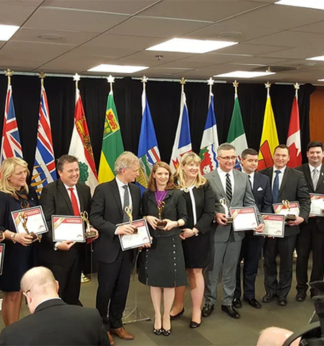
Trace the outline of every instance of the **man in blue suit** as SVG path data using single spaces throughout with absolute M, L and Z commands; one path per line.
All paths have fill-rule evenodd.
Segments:
M 236 308 L 242 308 L 241 297 L 241 267 L 240 263 L 244 258 L 243 273 L 243 300 L 256 309 L 260 309 L 261 305 L 255 298 L 255 282 L 257 274 L 259 261 L 265 237 L 253 235 L 253 231 L 245 231 L 245 237 L 242 242 L 242 247 L 237 269 L 236 282 L 236 288 L 234 296 L 233 305 Z M 272 197 L 270 185 L 270 181 L 268 177 L 257 172 L 256 171 L 258 167 L 258 153 L 255 149 L 248 148 L 242 152 L 241 157 L 242 171 L 248 175 L 249 180 L 256 204 L 260 213 L 272 213 Z

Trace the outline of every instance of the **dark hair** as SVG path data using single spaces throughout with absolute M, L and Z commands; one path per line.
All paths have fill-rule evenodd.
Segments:
M 63 171 L 63 167 L 65 163 L 70 163 L 77 162 L 78 164 L 78 159 L 74 156 L 66 154 L 66 155 L 61 156 L 57 161 L 57 170 L 62 172 Z
M 288 155 L 290 155 L 289 147 L 287 145 L 283 144 L 279 144 L 279 145 L 275 147 L 273 154 L 275 153 L 277 149 L 286 149 L 288 151 Z
M 252 156 L 258 155 L 258 153 L 255 149 L 249 148 L 246 149 L 242 151 L 244 152 L 241 153 L 241 157 L 242 159 L 246 159 L 247 155 L 254 155 Z
M 323 151 L 323 146 L 322 142 L 318 141 L 314 141 L 310 142 L 307 146 L 307 151 L 309 151 L 309 149 L 316 147 L 320 147 Z
M 155 192 L 157 190 L 156 187 L 156 182 L 154 176 L 153 178 L 153 173 L 155 173 L 156 172 L 158 168 L 162 168 L 166 169 L 169 173 L 169 179 L 167 184 L 165 190 L 170 190 L 175 188 L 173 176 L 169 165 L 166 163 L 162 161 L 158 162 L 156 162 L 153 167 L 153 168 L 149 177 L 148 184 L 148 190 Z

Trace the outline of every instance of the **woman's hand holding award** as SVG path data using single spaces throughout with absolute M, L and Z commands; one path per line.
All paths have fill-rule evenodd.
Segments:
M 157 226 L 159 229 L 163 229 L 167 224 L 167 221 L 162 219 L 162 211 L 164 210 L 165 206 L 165 202 L 163 201 L 159 201 L 157 202 L 158 214 L 159 220 L 157 222 Z

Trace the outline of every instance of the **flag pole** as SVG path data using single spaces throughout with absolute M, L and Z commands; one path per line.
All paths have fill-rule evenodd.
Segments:
M 79 82 L 81 78 L 79 74 L 78 76 L 77 72 L 73 77 L 74 82 L 75 80 L 76 89 L 78 89 L 78 82 Z
M 111 75 L 109 75 L 107 79 L 107 81 L 110 85 L 110 92 L 113 92 L 113 84 L 115 79 L 116 78 Z
M 209 84 L 210 94 L 212 93 L 212 87 L 214 83 L 214 81 L 211 76 L 207 81 L 208 86 Z
M 295 83 L 294 85 L 295 91 L 295 96 L 298 101 L 298 91 L 300 87 L 299 83 Z
M 38 75 L 38 76 L 41 80 L 41 88 L 44 88 L 44 80 L 46 76 L 46 75 L 42 70 Z
M 15 72 L 9 69 L 8 69 L 6 70 L 5 71 L 5 76 L 8 77 L 8 86 L 11 86 L 11 77 L 13 74 Z
M 271 84 L 268 80 L 266 84 L 265 82 L 265 87 L 267 90 L 267 97 L 270 97 L 270 90 Z
M 180 80 L 181 88 L 182 92 L 184 92 L 184 86 L 186 83 L 186 81 L 184 77 L 183 76 Z
M 238 97 L 238 91 L 239 81 L 238 83 L 236 79 L 233 83 L 233 87 L 235 88 L 235 98 Z

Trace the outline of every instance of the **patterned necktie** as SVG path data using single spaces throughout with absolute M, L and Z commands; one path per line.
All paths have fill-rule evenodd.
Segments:
M 123 185 L 124 191 L 123 208 L 123 222 L 128 222 L 129 220 L 129 218 L 126 212 L 125 211 L 125 207 L 128 207 L 130 204 L 130 200 L 129 196 L 128 185 Z
M 319 173 L 318 169 L 315 168 L 313 171 L 313 175 L 312 179 L 313 183 L 314 191 L 316 190 L 319 178 Z
M 80 216 L 80 212 L 77 200 L 74 192 L 74 188 L 68 188 L 68 189 L 70 192 L 70 197 L 72 204 L 73 211 L 75 216 Z
M 232 186 L 230 176 L 228 172 L 226 175 L 226 196 L 229 201 L 230 203 L 232 199 Z
M 276 175 L 273 184 L 273 201 L 274 203 L 278 203 L 279 199 L 279 174 L 282 172 L 279 170 L 275 170 Z

